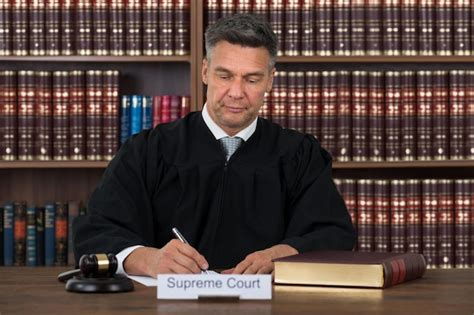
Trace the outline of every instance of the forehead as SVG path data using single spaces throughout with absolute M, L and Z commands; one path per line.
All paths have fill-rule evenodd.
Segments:
M 223 68 L 230 71 L 240 73 L 256 72 L 268 70 L 270 62 L 270 53 L 263 47 L 246 47 L 239 45 L 235 45 L 225 41 L 221 41 L 214 46 L 211 52 L 211 56 L 210 65 L 211 69 L 219 68 Z

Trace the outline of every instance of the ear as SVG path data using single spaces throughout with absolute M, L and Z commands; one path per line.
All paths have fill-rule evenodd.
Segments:
M 271 91 L 273 83 L 274 76 L 276 71 L 276 70 L 275 66 L 270 72 L 270 77 L 266 88 L 266 92 L 269 93 Z
M 208 85 L 208 61 L 205 57 L 202 62 L 202 71 L 201 69 L 202 82 L 206 85 Z

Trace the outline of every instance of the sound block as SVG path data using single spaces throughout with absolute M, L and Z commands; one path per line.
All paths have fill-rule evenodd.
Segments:
M 87 278 L 79 275 L 72 278 L 68 280 L 65 286 L 66 290 L 70 292 L 85 293 L 112 293 L 133 291 L 134 287 L 133 282 L 128 278 L 124 276 L 118 275 L 112 277 L 94 278 Z

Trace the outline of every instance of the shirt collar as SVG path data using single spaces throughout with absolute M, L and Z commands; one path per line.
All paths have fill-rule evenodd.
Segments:
M 202 116 L 204 121 L 216 139 L 217 140 L 226 137 L 230 136 L 219 126 L 216 123 L 210 116 L 207 108 L 207 104 L 205 104 L 202 110 Z M 242 130 L 237 133 L 234 137 L 239 137 L 246 141 L 252 136 L 256 129 L 258 116 L 251 124 Z

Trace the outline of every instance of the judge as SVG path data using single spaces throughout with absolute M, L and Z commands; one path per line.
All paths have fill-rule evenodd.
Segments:
M 160 273 L 198 273 L 203 269 L 224 269 L 224 273 L 248 274 L 273 272 L 272 259 L 307 251 L 329 249 L 352 250 L 356 237 L 346 207 L 333 182 L 331 174 L 331 157 L 313 136 L 286 129 L 258 116 L 266 92 L 270 91 L 275 70 L 277 40 L 269 25 L 253 15 L 238 14 L 221 20 L 209 27 L 205 34 L 206 56 L 202 65 L 202 80 L 207 86 L 207 101 L 201 112 L 194 112 L 181 119 L 132 136 L 120 149 L 105 171 L 100 183 L 90 198 L 87 215 L 75 220 L 73 229 L 76 259 L 86 253 L 108 252 L 118 254 L 119 272 L 156 277 Z M 177 227 L 188 240 L 189 245 L 173 238 L 172 227 Z

